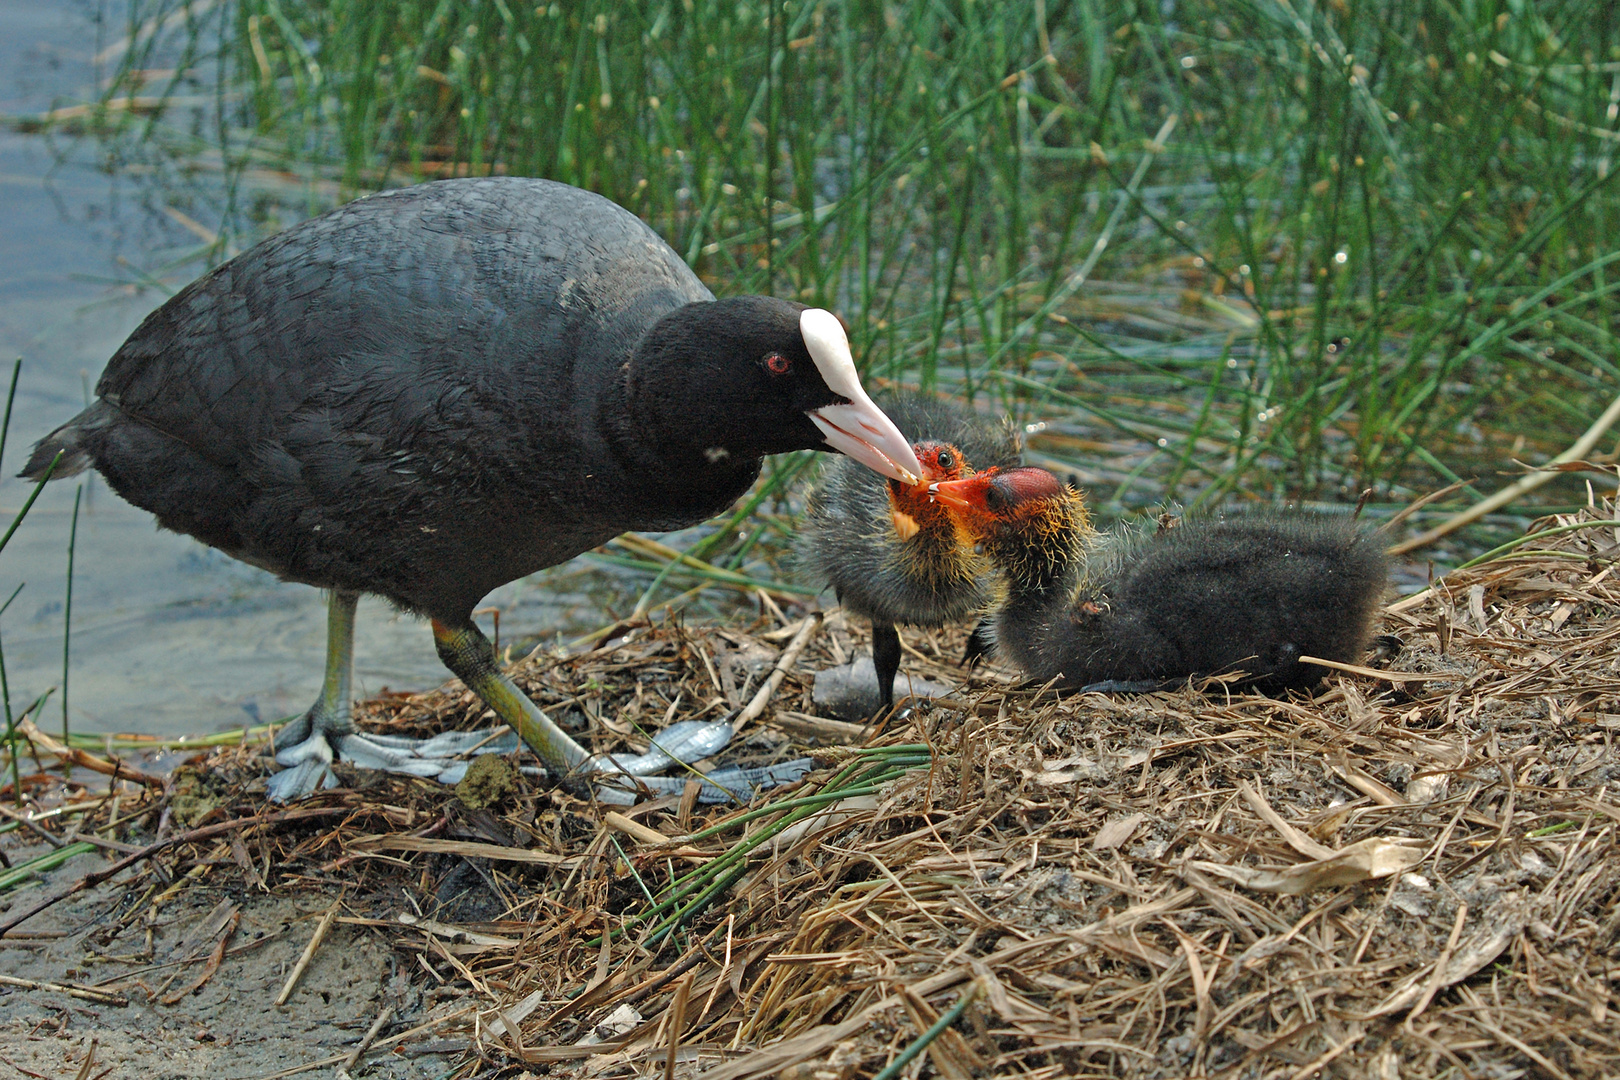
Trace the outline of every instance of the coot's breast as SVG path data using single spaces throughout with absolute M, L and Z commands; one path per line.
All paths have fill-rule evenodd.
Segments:
M 149 317 L 111 360 L 97 390 L 112 409 L 87 440 L 94 460 L 120 494 L 175 528 L 296 581 L 377 593 L 425 613 L 463 613 L 491 588 L 594 545 L 634 524 L 617 511 L 611 494 L 622 479 L 598 425 L 605 394 L 610 402 L 621 366 L 646 328 L 671 309 L 713 297 L 677 255 L 638 218 L 599 196 L 548 181 L 513 178 L 423 185 L 366 198 L 280 234 L 198 280 Z

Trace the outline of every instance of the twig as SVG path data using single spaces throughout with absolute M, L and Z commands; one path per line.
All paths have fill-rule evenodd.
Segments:
M 1447 967 L 1457 944 L 1469 910 L 1467 902 L 1459 902 L 1453 927 L 1448 942 L 1435 962 L 1432 976 L 1425 987 L 1418 1001 L 1407 1016 L 1404 1025 L 1407 1031 L 1412 1030 L 1413 1021 L 1426 1010 L 1434 995 L 1445 984 Z
M 1512 1036 L 1500 1028 L 1466 1012 L 1458 1012 L 1462 1019 L 1477 1026 L 1487 1033 L 1523 1053 L 1542 1067 L 1551 1075 L 1562 1080 L 1572 1080 L 1570 1074 L 1559 1067 L 1548 1058 L 1523 1041 Z
M 210 980 L 218 970 L 225 956 L 230 941 L 239 926 L 241 917 L 240 907 L 232 911 L 223 930 L 210 954 L 202 972 L 190 985 L 162 999 L 163 1004 L 173 1006 L 197 991 Z
M 72 896 L 114 876 L 125 869 L 172 847 L 209 838 L 256 825 L 275 825 L 322 818 L 347 816 L 353 812 L 350 807 L 296 809 L 277 814 L 264 814 L 203 827 L 160 840 L 132 854 L 103 870 L 87 875 L 58 895 L 43 900 L 0 924 L 0 936 L 43 911 Z
M 475 1010 L 476 1006 L 467 1006 L 442 1017 L 430 1020 L 405 1031 L 389 1037 L 374 1044 L 374 1048 L 381 1049 L 398 1044 L 450 1021 L 458 1019 Z M 340 1054 L 263 1075 L 257 1080 L 275 1080 L 320 1068 L 344 1062 L 350 1055 Z
M 1620 416 L 1620 397 L 1617 397 L 1604 412 L 1572 446 L 1554 458 L 1545 466 L 1523 477 L 1489 497 L 1453 516 L 1434 528 L 1391 547 L 1388 554 L 1395 556 L 1423 547 L 1519 498 L 1561 474 L 1557 466 L 1582 459 Z
M 699 863 L 708 861 L 715 857 L 712 853 L 684 845 L 678 848 L 670 847 L 676 840 L 663 834 L 652 828 L 614 811 L 607 811 L 603 818 L 604 824 L 637 840 L 643 844 L 665 849 L 658 852 L 660 856 L 678 857 Z
M 0 805 L 0 813 L 37 835 L 52 847 L 59 849 L 65 846 L 67 842 L 48 830 L 28 816 L 15 810 Z
M 2 419 L 0 419 L 0 458 L 3 458 L 4 449 L 7 439 L 12 412 L 23 359 L 19 356 L 15 361 L 12 370 L 7 398 Z
M 17 726 L 18 731 L 40 748 L 64 761 L 81 765 L 93 771 L 121 779 L 126 779 L 155 787 L 161 787 L 165 784 L 162 779 L 133 768 L 121 762 L 111 762 L 60 742 L 41 731 L 30 719 L 22 719 Z
M 40 476 L 33 490 L 13 519 L 11 524 L 0 538 L 0 550 L 4 549 L 44 488 L 66 451 L 58 451 L 56 456 Z
M 71 996 L 107 1005 L 120 1006 L 128 1005 L 128 998 L 122 995 L 79 985 L 30 980 L 6 975 L 0 975 L 0 985 L 14 986 L 22 989 L 49 990 L 65 993 Z
M 786 626 L 790 622 L 780 608 L 764 589 L 755 589 L 756 594 L 762 606 L 769 611 L 776 620 L 779 626 Z
M 1409 682 L 1433 681 L 1436 677 L 1434 673 L 1405 673 L 1388 671 L 1305 655 L 1298 657 L 1298 663 L 1316 665 L 1351 674 L 1398 684 Z
M 739 732 L 748 724 L 761 715 L 787 675 L 788 671 L 798 659 L 824 620 L 819 612 L 809 617 L 779 658 L 765 682 L 733 722 L 733 732 Z
M 74 1080 L 87 1080 L 96 1063 L 96 1053 L 99 1042 L 98 1038 L 92 1037 L 91 1041 L 80 1069 Z
M 334 919 L 341 907 L 341 897 L 332 903 L 323 915 L 310 940 L 290 974 L 274 1003 L 278 1007 L 285 1005 L 312 960 L 314 955 L 327 933 Z
M 347 1072 L 353 1070 L 360 1062 L 385 1027 L 392 1021 L 395 1011 L 394 1006 L 389 1005 L 384 1007 L 353 1051 L 340 1067 L 341 1071 Z
M 686 1007 L 695 974 L 690 974 L 677 985 L 669 1013 L 668 1034 L 668 1047 L 665 1064 L 665 1080 L 673 1080 L 680 1041 L 685 1020 Z
M 1378 527 L 1377 532 L 1387 535 L 1397 526 L 1413 514 L 1436 501 L 1446 497 L 1467 485 L 1462 480 L 1451 484 L 1444 488 L 1429 493 L 1409 504 Z
M 62 724 L 62 735 L 65 742 L 70 736 L 69 703 L 69 686 L 71 643 L 71 623 L 76 536 L 83 491 L 83 482 L 76 487 L 67 553 L 66 584 L 64 607 L 63 663 L 61 688 Z M 63 758 L 63 776 L 70 778 L 72 758 Z
M 1287 843 L 1299 853 L 1311 859 L 1319 860 L 1334 857 L 1338 852 L 1309 838 L 1284 820 L 1269 804 L 1261 794 L 1244 781 L 1237 783 L 1237 789 L 1256 814 L 1280 834 Z
M 1353 1032 L 1343 1040 L 1313 1060 L 1309 1062 L 1291 1074 L 1290 1080 L 1305 1080 L 1316 1073 L 1342 1054 L 1363 1037 L 1362 1032 Z

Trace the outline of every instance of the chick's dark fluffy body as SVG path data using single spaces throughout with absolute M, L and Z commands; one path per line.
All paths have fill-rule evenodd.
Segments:
M 1191 522 L 1158 531 L 1127 528 L 1100 536 L 1090 545 L 1071 600 L 1059 601 L 1050 591 L 1035 595 L 1014 581 L 996 620 L 997 641 L 1004 654 L 1038 682 L 1061 676 L 1063 684 L 1077 686 L 1106 681 L 1140 681 L 1245 671 L 1259 688 L 1272 691 L 1313 686 L 1326 672 L 1320 666 L 1297 663 L 1302 654 L 1343 662 L 1358 662 L 1367 643 L 1372 619 L 1387 583 L 1387 558 L 1377 537 L 1346 517 L 1301 512 L 1273 511 Z
M 801 574 L 810 581 L 831 586 L 845 609 L 879 624 L 937 626 L 967 618 L 987 604 L 986 563 L 949 523 L 942 507 L 910 538 L 901 538 L 895 526 L 888 481 L 844 458 L 827 460 L 817 486 L 808 499 L 795 550 Z M 956 446 L 973 470 L 1017 465 L 1021 454 L 1020 430 L 1009 420 L 991 420 L 944 401 L 914 396 L 879 398 L 877 402 L 913 443 L 938 442 Z
M 760 455 L 821 443 L 804 410 L 836 400 L 820 382 L 797 327 L 801 305 L 751 296 L 718 302 L 659 236 L 635 216 L 595 194 L 543 180 L 493 178 L 428 184 L 367 197 L 283 232 L 192 283 L 145 321 L 106 366 L 94 405 L 43 440 L 25 472 L 37 475 L 62 450 L 57 477 L 92 464 L 121 496 L 155 514 L 160 523 L 290 579 L 325 588 L 380 594 L 409 610 L 459 622 L 488 590 L 570 557 L 628 529 L 667 529 L 693 524 L 728 506 L 757 477 Z M 786 342 L 796 347 L 794 379 L 772 381 L 757 361 Z

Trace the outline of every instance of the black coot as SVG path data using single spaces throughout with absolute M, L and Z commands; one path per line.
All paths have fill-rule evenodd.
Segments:
M 896 624 L 935 627 L 966 619 L 988 605 L 987 562 L 963 538 L 943 507 L 930 500 L 925 485 L 913 486 L 885 479 L 840 458 L 827 461 L 818 485 L 808 499 L 796 546 L 800 567 L 811 580 L 831 586 L 843 608 L 872 622 L 873 656 L 881 708 L 893 703 L 893 684 L 902 658 Z M 991 420 L 949 401 L 915 395 L 882 399 L 883 408 L 911 438 L 928 481 L 943 481 L 971 475 L 974 469 L 1017 466 L 1021 459 L 1021 430 L 1009 420 Z
M 186 287 L 144 321 L 106 366 L 95 403 L 40 442 L 23 475 L 37 477 L 61 453 L 56 478 L 93 465 L 122 497 L 155 514 L 159 523 L 289 579 L 332 590 L 326 686 L 314 708 L 276 740 L 282 762 L 331 755 L 330 744 L 350 729 L 348 689 L 355 598 L 371 592 L 430 619 L 445 663 L 560 774 L 587 756 L 495 668 L 489 643 L 471 622 L 471 610 L 492 588 L 583 552 L 624 531 L 688 527 L 726 508 L 755 481 L 763 455 L 829 444 L 888 476 L 913 483 L 920 469 L 906 439 L 861 390 L 842 326 L 831 313 L 763 296 L 718 300 L 644 222 L 601 196 L 542 179 L 493 178 L 443 181 L 366 197 L 274 236 Z
M 1361 659 L 1388 577 L 1387 557 L 1376 536 L 1347 517 L 1295 511 L 1266 511 L 1189 522 L 1156 532 L 1126 531 L 1095 538 L 1078 494 L 1044 470 L 1027 468 L 936 485 L 934 490 L 1006 578 L 1006 590 L 990 622 L 998 651 L 1034 680 L 1074 686 L 1106 684 L 1113 689 L 1143 689 L 1190 676 L 1242 671 L 1263 691 L 1311 687 L 1327 673 L 1320 665 L 1299 663 L 1301 655 L 1348 663 Z

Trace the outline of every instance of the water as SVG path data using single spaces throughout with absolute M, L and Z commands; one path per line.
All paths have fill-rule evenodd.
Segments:
M 287 584 L 180 535 L 158 531 L 149 515 L 123 502 L 95 475 L 85 476 L 72 599 L 70 718 L 74 730 L 180 734 L 218 731 L 303 711 L 319 689 L 325 636 L 324 597 L 306 586 Z M 185 246 L 187 233 L 157 208 L 163 194 L 98 169 L 95 141 L 43 137 L 0 128 L 0 366 L 24 358 L 0 484 L 0 519 L 7 525 L 31 487 L 12 478 L 35 441 L 79 410 L 107 358 L 166 293 L 134 286 L 141 268 L 162 264 L 153 253 Z M 66 558 L 76 480 L 50 484 L 0 559 L 0 600 L 25 583 L 0 625 L 14 709 L 62 681 Z M 27 0 L 0 0 L 0 115 L 29 115 L 92 97 L 96 38 L 86 8 Z M 485 601 L 501 610 L 502 639 L 583 632 L 609 620 L 603 606 L 629 607 L 623 593 L 599 576 L 561 568 L 503 588 Z M 425 624 L 369 597 L 359 606 L 356 695 L 435 686 L 447 679 Z M 60 729 L 60 688 L 39 719 L 47 730 Z M 176 289 L 202 268 L 191 262 L 164 283 Z

